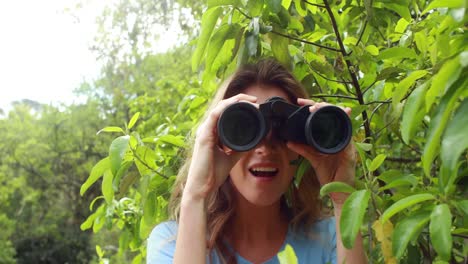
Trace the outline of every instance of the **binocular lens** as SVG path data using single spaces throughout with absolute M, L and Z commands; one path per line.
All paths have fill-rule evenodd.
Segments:
M 318 147 L 322 149 L 321 151 L 327 153 L 334 153 L 337 148 L 341 149 L 342 146 L 346 146 L 349 142 L 350 135 L 349 122 L 347 122 L 347 117 L 345 112 L 336 107 L 324 107 L 316 112 L 310 120 L 308 127 L 310 128 L 310 135 L 311 137 Z
M 223 144 L 232 149 L 238 151 L 245 151 L 254 147 L 260 141 L 263 136 L 265 128 L 264 121 L 257 108 L 247 103 L 237 103 L 225 109 L 218 122 L 218 133 L 220 133 L 220 138 Z

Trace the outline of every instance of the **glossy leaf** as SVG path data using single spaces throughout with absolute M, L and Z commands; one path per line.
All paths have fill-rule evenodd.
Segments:
M 425 174 L 429 177 L 430 173 L 431 165 L 437 154 L 440 144 L 441 136 L 445 128 L 457 100 L 458 100 L 458 95 L 464 90 L 458 88 L 462 87 L 466 87 L 468 83 L 467 79 L 463 80 L 461 79 L 450 87 L 448 92 L 443 96 L 440 103 L 437 108 L 434 116 L 432 119 L 428 130 L 428 134 L 422 158 L 423 166 Z M 440 182 L 441 185 L 444 181 Z M 440 186 L 443 188 L 446 186 Z
M 103 178 L 102 187 L 101 185 L 102 192 L 107 203 L 110 204 L 111 204 L 114 196 L 113 183 L 113 175 L 110 171 L 106 171 L 104 174 Z
M 432 212 L 430 218 L 430 223 L 429 228 L 431 241 L 434 248 L 442 260 L 449 261 L 451 256 L 452 244 L 451 228 L 452 226 L 452 216 L 449 208 L 447 204 L 440 204 L 435 207 Z
M 199 37 L 197 41 L 197 46 L 193 54 L 192 59 L 192 70 L 195 71 L 197 70 L 200 64 L 201 60 L 205 53 L 206 48 L 214 27 L 223 9 L 219 7 L 214 7 L 209 9 L 204 13 L 202 17 L 201 28 L 201 32 Z
M 89 187 L 93 184 L 103 175 L 106 170 L 110 169 L 110 162 L 109 157 L 106 157 L 98 162 L 92 169 L 90 174 L 86 181 L 83 184 L 80 189 L 80 195 L 83 195 Z
M 409 144 L 409 142 L 413 136 L 416 131 L 416 129 L 420 124 L 422 120 L 425 113 L 424 109 L 422 109 L 422 105 L 424 101 L 424 94 L 429 86 L 430 81 L 426 81 L 426 82 L 416 88 L 407 99 L 403 112 L 401 126 L 401 131 L 402 137 L 405 143 Z
M 343 182 L 331 182 L 322 186 L 320 190 L 320 196 L 323 197 L 326 195 L 327 195 L 332 192 L 336 192 L 351 193 L 355 191 L 356 191 L 353 187 Z
M 383 154 L 379 154 L 378 156 L 373 159 L 368 169 L 372 172 L 379 168 L 384 161 L 386 157 L 387 156 Z
M 138 112 L 134 114 L 130 120 L 128 124 L 128 129 L 131 129 L 135 124 L 137 122 L 140 115 L 140 112 Z
M 443 137 L 441 149 L 441 161 L 442 159 L 441 173 L 443 176 L 445 189 L 452 185 L 457 174 L 456 168 L 458 159 L 465 149 L 468 148 L 468 139 L 466 129 L 468 122 L 468 99 L 465 99 L 457 110 L 453 118 L 449 123 Z
M 370 192 L 367 190 L 361 190 L 352 193 L 347 199 L 344 204 L 342 208 L 342 213 L 340 221 L 340 227 L 342 238 L 343 245 L 348 249 L 353 248 L 359 229 L 363 222 L 364 217 L 368 204 L 370 196 Z
M 430 112 L 429 111 L 437 96 L 443 95 L 446 91 L 457 79 L 461 72 L 460 62 L 458 57 L 444 63 L 440 70 L 433 77 L 431 86 L 428 90 L 426 94 L 426 112 Z
M 114 140 L 111 144 L 109 149 L 109 153 L 110 167 L 113 175 L 116 175 L 122 163 L 125 154 L 129 147 L 129 144 L 130 136 L 126 135 L 127 136 L 121 136 L 115 139 Z
M 111 127 L 106 127 L 98 131 L 96 134 L 97 135 L 103 132 L 119 132 L 125 134 L 125 133 L 122 128 L 113 126 L 109 126 Z
M 425 76 L 428 72 L 424 70 L 416 70 L 411 73 L 404 79 L 400 82 L 398 84 L 394 92 L 392 100 L 394 107 L 402 100 L 407 93 L 410 87 L 414 84 L 416 80 L 421 78 Z
M 388 221 L 386 220 L 390 218 L 394 215 L 409 207 L 422 202 L 430 200 L 434 200 L 435 198 L 432 194 L 428 193 L 425 193 L 421 194 L 417 194 L 406 197 L 398 201 L 385 210 L 381 217 L 383 222 Z
M 418 237 L 422 230 L 429 222 L 430 216 L 430 212 L 426 211 L 419 211 L 421 212 L 414 213 L 410 215 L 405 217 L 397 223 L 393 233 L 392 246 L 394 255 L 397 259 L 401 259 L 410 241 L 411 241 Z

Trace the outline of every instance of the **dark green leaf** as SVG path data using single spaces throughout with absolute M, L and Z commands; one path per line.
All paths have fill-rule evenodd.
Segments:
M 382 215 L 382 221 L 384 222 L 386 221 L 394 215 L 407 208 L 413 205 L 429 200 L 434 200 L 435 198 L 432 194 L 428 193 L 425 193 L 421 194 L 417 194 L 406 197 L 398 201 L 385 210 L 385 211 Z
M 211 36 L 213 30 L 219 17 L 222 12 L 222 8 L 218 7 L 214 7 L 209 9 L 203 14 L 202 18 L 201 27 L 201 31 L 200 36 L 197 41 L 197 46 L 193 54 L 192 59 L 192 70 L 195 71 L 197 70 L 200 64 L 202 57 L 204 56 L 206 47 Z
M 393 239 L 392 244 L 393 253 L 396 259 L 401 259 L 407 247 L 409 242 L 416 238 L 429 221 L 430 217 L 430 212 L 426 211 L 415 213 L 407 216 L 397 223 L 392 236 Z
M 466 128 L 468 121 L 468 99 L 465 99 L 457 110 L 453 118 L 449 123 L 443 137 L 441 149 L 441 157 L 442 163 L 441 170 L 441 174 L 443 174 L 443 179 L 448 180 L 444 183 L 446 191 L 454 182 L 457 172 L 456 168 L 458 159 L 465 149 L 468 148 L 468 138 Z
M 342 213 L 340 221 L 340 228 L 342 236 L 342 241 L 344 246 L 349 249 L 353 248 L 357 235 L 362 224 L 367 209 L 370 196 L 370 192 L 367 190 L 361 190 L 352 193 L 347 199 L 344 204 L 342 209 Z
M 402 120 L 401 125 L 401 131 L 402 137 L 405 143 L 409 144 L 409 142 L 413 136 L 423 117 L 425 112 L 421 107 L 424 101 L 424 94 L 427 89 L 429 85 L 430 81 L 426 81 L 426 82 L 416 88 L 407 99 L 403 112 Z
M 289 41 L 287 38 L 271 33 L 270 32 L 271 43 L 271 47 L 273 54 L 278 61 L 282 63 L 285 67 L 289 68 L 290 62 L 290 58 L 289 51 L 288 47 Z
M 395 47 L 387 49 L 386 49 L 380 52 L 380 54 L 376 57 L 381 60 L 392 59 L 412 58 L 417 58 L 417 54 L 415 53 L 413 49 L 402 47 Z
M 434 248 L 442 260 L 449 261 L 451 256 L 452 244 L 451 228 L 452 226 L 452 216 L 449 208 L 447 204 L 440 204 L 435 207 L 432 212 L 430 217 L 430 221 L 431 221 L 429 226 L 431 241 Z

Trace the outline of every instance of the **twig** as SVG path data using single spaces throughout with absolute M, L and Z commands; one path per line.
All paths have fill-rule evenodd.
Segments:
M 236 7 L 235 6 L 235 10 L 236 10 L 246 17 L 246 18 L 251 19 L 252 19 L 252 17 L 243 12 L 240 8 Z
M 383 101 L 373 101 L 363 104 L 365 105 L 378 104 L 376 103 L 381 104 L 387 104 L 392 103 L 392 100 L 390 99 Z
M 362 31 L 361 32 L 357 42 L 356 41 L 356 46 L 358 46 L 358 45 L 361 40 L 366 29 L 367 24 L 368 22 L 367 18 L 366 18 L 364 26 Z
M 305 0 L 303 0 L 304 2 L 310 5 L 322 8 L 327 8 L 323 5 L 317 4 L 309 2 Z
M 353 100 L 357 100 L 359 99 L 354 97 L 342 95 L 313 95 L 309 97 L 314 98 L 339 98 Z
M 349 84 L 353 83 L 349 81 L 345 81 L 335 80 L 331 79 L 323 75 L 317 71 L 316 71 L 312 69 L 311 69 L 312 71 L 321 77 L 329 81 L 334 82 L 345 84 Z
M 408 158 L 388 157 L 387 156 L 386 161 L 398 162 L 403 163 L 412 163 L 419 162 L 421 161 L 421 157 L 415 158 Z
M 378 81 L 376 80 L 364 90 L 363 89 L 363 93 L 362 91 L 363 95 Z
M 131 148 L 130 148 L 132 152 L 134 157 L 146 167 L 153 172 L 154 172 L 160 176 L 166 179 L 169 179 L 169 177 L 152 168 L 138 156 L 135 149 Z
M 271 33 L 273 33 L 290 39 L 298 41 L 304 43 L 319 47 L 333 51 L 338 52 L 340 52 L 340 50 L 335 48 L 330 47 L 316 43 L 304 40 L 300 38 L 295 37 L 287 34 L 285 34 L 275 31 L 272 30 Z

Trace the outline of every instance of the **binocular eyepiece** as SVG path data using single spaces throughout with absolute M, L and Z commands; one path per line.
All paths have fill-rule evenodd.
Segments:
M 309 105 L 303 106 L 299 106 L 291 104 L 281 97 L 272 97 L 264 103 L 260 105 L 259 110 L 251 104 L 244 102 L 235 103 L 229 106 L 224 110 L 219 119 L 217 125 L 218 135 L 221 143 L 233 150 L 238 152 L 247 151 L 253 148 L 262 141 L 265 136 L 272 130 L 274 136 L 279 138 L 280 140 L 291 141 L 310 145 L 320 152 L 327 154 L 333 154 L 338 152 L 345 148 L 349 143 L 352 135 L 352 129 L 351 122 L 348 116 L 341 108 L 334 106 L 324 106 L 314 112 L 309 112 Z

